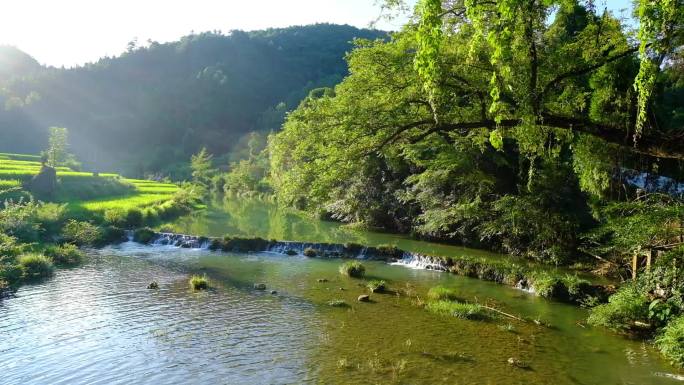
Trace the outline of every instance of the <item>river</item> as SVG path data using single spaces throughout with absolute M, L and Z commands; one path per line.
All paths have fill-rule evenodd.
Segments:
M 411 295 L 372 294 L 370 304 L 355 301 L 365 291 L 365 280 L 341 276 L 337 270 L 342 261 L 263 253 L 255 254 L 218 253 L 196 249 L 181 249 L 169 246 L 144 246 L 130 242 L 89 252 L 88 262 L 77 268 L 58 271 L 54 278 L 22 287 L 15 296 L 0 302 L 0 384 L 17 384 L 377 384 L 677 384 L 680 373 L 667 364 L 649 344 L 620 337 L 608 331 L 582 326 L 587 310 L 553 302 L 499 284 L 432 271 L 418 270 L 371 261 L 365 262 L 368 278 L 386 279 L 391 289 Z M 391 243 L 407 250 L 445 255 L 468 254 L 500 259 L 504 256 L 465 248 L 414 241 L 400 236 L 348 230 L 333 223 L 312 220 L 262 201 L 232 199 L 213 202 L 207 210 L 175 221 L 175 230 L 206 235 L 230 234 L 289 240 L 326 242 Z M 416 304 L 416 297 L 423 297 L 429 288 L 439 284 L 456 289 L 460 296 L 470 301 L 489 304 L 509 313 L 544 320 L 550 327 L 503 318 L 488 321 L 472 321 L 430 314 Z M 207 273 L 212 289 L 196 293 L 187 287 L 190 274 Z M 507 364 L 510 357 L 526 362 L 530 368 L 518 368 Z M 344 300 L 350 307 L 330 307 L 329 301 Z M 267 291 L 254 290 L 254 283 L 266 283 Z M 159 282 L 159 290 L 146 289 L 152 280 Z

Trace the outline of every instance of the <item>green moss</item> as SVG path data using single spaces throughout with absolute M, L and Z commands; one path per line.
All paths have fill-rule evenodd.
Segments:
M 349 261 L 342 264 L 339 268 L 339 272 L 344 275 L 351 277 L 355 277 L 360 278 L 365 275 L 365 266 L 361 263 L 357 261 Z
M 427 294 L 427 298 L 431 301 L 455 301 L 459 299 L 455 290 L 441 286 L 437 286 L 430 289 Z
M 485 308 L 477 304 L 466 303 L 440 300 L 441 301 L 431 301 L 427 303 L 425 309 L 436 314 L 453 316 L 458 318 L 476 320 L 483 320 L 490 319 L 491 317 Z
M 201 276 L 197 275 L 194 275 L 190 278 L 189 283 L 190 287 L 194 290 L 205 290 L 209 288 L 209 281 L 206 275 Z
M 51 259 L 45 255 L 39 254 L 26 254 L 19 257 L 18 261 L 19 265 L 23 268 L 25 277 L 30 278 L 42 278 L 51 276 L 55 270 Z

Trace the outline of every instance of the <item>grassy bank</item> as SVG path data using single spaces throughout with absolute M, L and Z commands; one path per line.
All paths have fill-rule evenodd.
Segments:
M 83 259 L 76 246 L 96 246 L 124 240 L 124 229 L 158 224 L 188 212 L 198 205 L 199 197 L 193 185 L 182 186 L 146 180 L 128 179 L 116 174 L 79 172 L 63 167 L 57 167 L 57 190 L 48 197 L 33 196 L 26 187 L 42 167 L 38 156 L 0 153 L 0 296 L 14 289 L 27 280 L 46 277 L 52 274 L 54 267 L 75 265 Z

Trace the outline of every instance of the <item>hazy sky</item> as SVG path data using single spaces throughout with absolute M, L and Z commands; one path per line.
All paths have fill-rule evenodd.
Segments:
M 161 42 L 172 41 L 193 31 L 221 30 L 225 32 L 234 29 L 249 30 L 324 22 L 354 25 L 358 27 L 366 27 L 380 15 L 380 9 L 375 0 L 2 0 L 0 7 L 0 44 L 13 45 L 34 56 L 40 63 L 57 66 L 70 66 L 96 60 L 102 56 L 119 54 L 124 51 L 128 42 L 136 37 L 141 44 L 149 39 Z M 611 9 L 626 8 L 631 0 L 604 0 Z M 383 29 L 398 29 L 402 23 L 398 20 L 392 22 L 380 22 L 377 27 Z

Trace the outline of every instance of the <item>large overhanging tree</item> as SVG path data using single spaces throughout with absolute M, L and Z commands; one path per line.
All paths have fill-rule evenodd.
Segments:
M 402 139 L 416 141 L 433 133 L 464 134 L 476 129 L 488 129 L 491 144 L 498 148 L 506 136 L 513 136 L 530 150 L 547 147 L 566 131 L 586 133 L 651 156 L 684 159 L 684 128 L 665 130 L 652 110 L 651 102 L 659 73 L 680 54 L 684 28 L 684 0 L 640 0 L 635 4 L 640 28 L 635 40 L 626 36 L 619 21 L 606 12 L 596 12 L 593 1 L 556 0 L 419 0 L 415 25 L 418 47 L 414 56 L 414 68 L 420 77 L 432 117 L 397 127 L 381 144 Z

